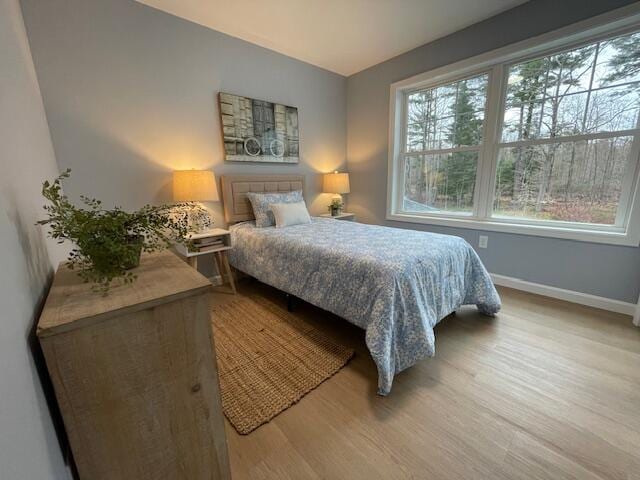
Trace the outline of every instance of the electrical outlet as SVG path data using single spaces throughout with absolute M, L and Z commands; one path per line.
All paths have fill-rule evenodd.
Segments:
M 481 248 L 486 249 L 488 246 L 488 236 L 484 235 L 480 235 L 479 238 L 479 248 Z

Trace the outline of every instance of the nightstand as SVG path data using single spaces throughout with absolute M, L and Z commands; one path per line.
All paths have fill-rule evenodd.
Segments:
M 225 283 L 225 272 L 232 291 L 236 294 L 236 288 L 226 252 L 232 248 L 230 231 L 219 228 L 215 228 L 209 230 L 191 235 L 190 238 L 193 245 L 189 251 L 186 246 L 181 244 L 176 244 L 175 249 L 193 268 L 197 269 L 198 258 L 203 255 L 213 254 L 215 262 L 221 277 L 223 284 Z
M 344 212 L 338 215 L 334 216 L 333 216 L 329 213 L 325 214 L 321 214 L 320 216 L 326 218 L 331 218 L 337 220 L 355 221 L 355 214 L 346 212 Z

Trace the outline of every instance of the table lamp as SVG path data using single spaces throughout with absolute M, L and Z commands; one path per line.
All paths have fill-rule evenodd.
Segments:
M 349 173 L 339 173 L 337 170 L 332 173 L 324 174 L 323 183 L 323 193 L 333 193 L 335 199 L 343 200 L 341 194 L 350 193 Z
M 339 173 L 337 170 L 332 173 L 323 174 L 323 193 L 330 193 L 334 194 L 332 198 L 332 205 L 331 209 L 332 215 L 340 209 L 343 203 L 342 198 L 342 194 L 350 193 L 349 174 L 347 173 Z M 340 205 L 335 209 L 332 207 L 336 204 Z
M 208 170 L 181 170 L 173 172 L 173 199 L 177 202 L 190 202 L 219 201 L 219 197 L 213 172 Z M 189 227 L 194 227 L 191 217 L 189 215 Z

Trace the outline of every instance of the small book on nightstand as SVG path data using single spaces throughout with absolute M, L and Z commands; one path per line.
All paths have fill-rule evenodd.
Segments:
M 197 251 L 199 252 L 203 252 L 214 251 L 219 250 L 221 246 L 224 246 L 224 243 L 222 241 L 217 243 L 209 245 L 201 246 L 196 246 Z
M 193 244 L 199 247 L 203 247 L 218 244 L 222 244 L 224 243 L 222 238 L 220 237 L 207 237 L 209 238 L 204 238 L 193 241 Z

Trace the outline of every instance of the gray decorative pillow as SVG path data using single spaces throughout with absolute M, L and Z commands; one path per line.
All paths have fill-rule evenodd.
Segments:
M 248 192 L 247 195 L 251 203 L 253 210 L 257 227 L 266 227 L 275 225 L 275 219 L 270 207 L 271 204 L 282 203 L 293 203 L 303 201 L 302 191 L 299 190 L 295 191 L 278 193 L 262 193 Z

